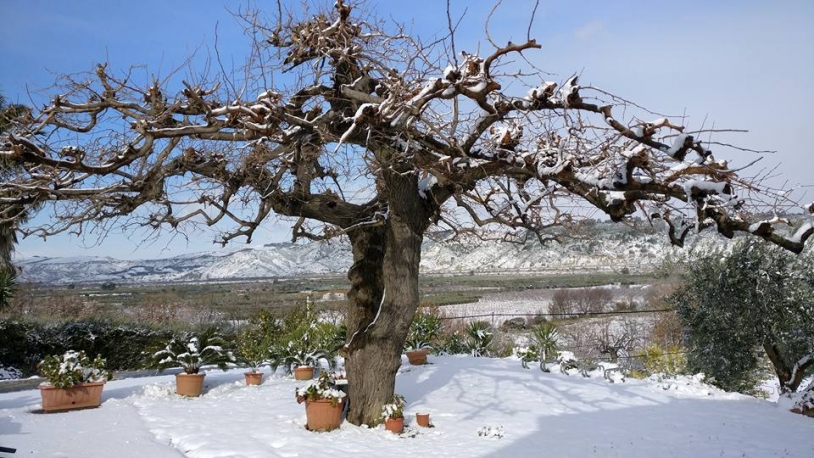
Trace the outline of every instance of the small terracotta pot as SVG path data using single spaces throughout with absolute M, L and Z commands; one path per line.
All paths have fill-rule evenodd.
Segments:
M 421 427 L 430 427 L 430 416 L 427 412 L 426 414 L 422 413 L 417 413 L 416 416 L 416 423 Z
M 306 407 L 307 424 L 306 428 L 311 431 L 330 431 L 339 428 L 342 419 L 342 415 L 344 407 L 345 400 L 344 398 L 335 405 L 331 405 L 331 400 L 305 401 Z
M 309 380 L 313 379 L 314 375 L 314 366 L 301 366 L 303 367 L 298 367 L 294 369 L 294 375 L 296 380 Z
M 184 396 L 197 397 L 201 395 L 202 392 L 205 374 L 192 374 L 180 373 L 176 375 L 176 394 Z
M 244 372 L 245 381 L 246 385 L 261 385 L 263 377 L 263 372 Z
M 385 419 L 384 425 L 385 423 L 385 429 L 392 432 L 396 434 L 401 434 L 404 429 L 404 418 L 390 419 Z
M 410 365 L 422 365 L 426 364 L 427 360 L 427 351 L 422 349 L 416 350 L 406 352 L 406 357 L 407 355 Z
M 42 407 L 45 412 L 53 412 L 94 407 L 98 407 L 101 403 L 101 396 L 105 382 L 101 381 L 76 385 L 69 388 L 62 389 L 47 385 L 40 386 L 42 401 Z

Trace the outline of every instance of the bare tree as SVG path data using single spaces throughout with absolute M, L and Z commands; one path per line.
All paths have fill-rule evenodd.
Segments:
M 555 238 L 550 228 L 573 225 L 591 209 L 599 209 L 617 222 L 638 211 L 668 221 L 671 242 L 681 245 L 689 230 L 711 228 L 730 238 L 735 232 L 749 232 L 797 253 L 814 230 L 808 225 L 788 238 L 772 229 L 779 221 L 750 221 L 748 204 L 789 203 L 764 192 L 716 158 L 695 132 L 664 116 L 647 122 L 632 113 L 650 113 L 596 88 L 581 87 L 575 74 L 560 85 L 545 80 L 545 73 L 512 60 L 541 47 L 534 39 L 506 44 L 482 53 L 447 54 L 452 38 L 427 45 L 396 27 L 360 21 L 343 0 L 336 0 L 334 11 L 287 19 L 279 7 L 279 21 L 269 27 L 250 14 L 243 17 L 257 37 L 244 77 L 203 77 L 174 88 L 172 80 L 140 83 L 128 74 L 118 76 L 103 64 L 91 75 L 65 78 L 62 92 L 29 123 L 18 124 L 0 139 L 0 155 L 23 166 L 22 172 L 0 183 L 0 203 L 18 205 L 52 204 L 55 218 L 46 226 L 24 228 L 24 233 L 44 236 L 69 230 L 78 234 L 95 225 L 180 230 L 195 224 L 217 225 L 223 231 L 219 241 L 248 240 L 274 214 L 294 217 L 293 239 L 347 236 L 352 246 L 346 355 L 352 407 L 348 418 L 353 424 L 376 423 L 381 405 L 391 398 L 403 343 L 419 301 L 418 280 L 422 238 L 435 225 L 460 231 L 505 227 L 505 237 L 533 235 L 544 241 Z M 3 209 L 0 222 L 15 218 Z

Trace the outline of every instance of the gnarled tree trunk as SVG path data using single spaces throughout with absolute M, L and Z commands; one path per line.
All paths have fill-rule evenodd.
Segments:
M 391 173 L 387 180 L 390 195 L 390 214 L 383 227 L 369 228 L 358 231 L 351 236 L 354 253 L 354 263 L 349 275 L 351 279 L 349 325 L 346 363 L 351 404 L 348 419 L 352 424 L 378 424 L 382 405 L 389 402 L 394 392 L 396 374 L 401 363 L 401 355 L 409 328 L 419 303 L 418 277 L 423 233 L 428 225 L 428 206 L 417 192 L 415 175 Z M 374 245 L 382 241 L 381 249 Z

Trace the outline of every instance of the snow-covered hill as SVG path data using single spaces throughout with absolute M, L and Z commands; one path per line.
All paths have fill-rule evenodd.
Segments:
M 23 268 L 22 280 L 53 284 L 60 284 L 100 282 L 133 283 L 240 279 L 318 274 L 345 274 L 352 263 L 351 247 L 341 240 L 328 243 L 280 243 L 261 246 L 233 248 L 185 255 L 163 259 L 117 260 L 112 258 L 87 256 L 66 258 L 34 257 L 19 259 L 17 264 Z M 512 271 L 539 272 L 567 272 L 576 270 L 639 271 L 651 269 L 669 255 L 677 253 L 679 249 L 669 246 L 666 236 L 654 232 L 642 233 L 623 226 L 600 223 L 583 238 L 566 240 L 562 243 L 540 244 L 534 239 L 524 244 L 478 240 L 473 238 L 450 241 L 427 240 L 424 245 L 422 259 L 422 273 L 454 273 Z M 680 252 L 687 253 L 709 244 L 710 238 L 700 237 Z

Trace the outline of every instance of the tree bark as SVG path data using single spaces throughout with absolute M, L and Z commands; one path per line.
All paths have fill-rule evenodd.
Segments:
M 401 363 L 402 351 L 410 325 L 419 304 L 418 280 L 423 232 L 429 224 L 428 207 L 418 194 L 415 175 L 400 175 L 392 171 L 386 179 L 386 188 L 389 195 L 389 216 L 383 228 L 363 229 L 363 233 L 352 235 L 354 254 L 354 264 L 349 275 L 353 284 L 350 292 L 349 341 L 346 347 L 346 364 L 349 386 L 350 408 L 347 421 L 357 425 L 374 425 L 380 422 L 381 407 L 390 401 L 394 393 L 396 374 Z M 370 245 L 383 241 L 381 249 Z
M 792 391 L 792 392 L 797 388 L 789 386 L 791 379 L 791 372 L 781 355 L 779 349 L 776 344 L 764 343 L 763 346 L 766 353 L 773 366 L 778 379 L 781 393 Z

